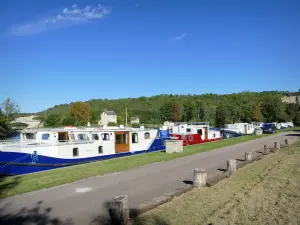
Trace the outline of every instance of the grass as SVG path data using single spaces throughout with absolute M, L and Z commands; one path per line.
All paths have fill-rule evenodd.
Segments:
M 90 177 L 129 169 L 157 162 L 171 160 L 177 158 L 212 150 L 218 148 L 224 147 L 264 137 L 269 135 L 263 135 L 259 136 L 245 136 L 197 145 L 189 146 L 185 148 L 183 153 L 177 154 L 167 154 L 164 152 L 160 152 L 150 153 L 108 160 L 68 167 L 36 173 L 18 176 L 2 178 L 0 181 L 0 199 L 11 196 L 45 188 L 56 186 L 73 182 Z M 3 188 L 8 186 L 10 188 Z
M 200 224 L 219 224 L 217 225 L 238 224 L 244 225 L 251 224 L 300 224 L 300 143 L 297 144 L 268 156 L 261 160 L 248 165 L 238 171 L 230 178 L 222 181 L 211 188 L 207 188 L 200 190 L 194 190 L 176 198 L 172 201 L 142 215 L 136 219 L 139 224 L 148 225 L 160 223 L 165 225 Z

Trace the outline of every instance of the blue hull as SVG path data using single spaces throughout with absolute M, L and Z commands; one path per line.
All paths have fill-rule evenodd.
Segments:
M 163 143 L 165 139 L 155 139 L 149 149 L 143 151 L 131 152 L 118 153 L 110 155 L 99 156 L 79 159 L 65 159 L 43 156 L 39 155 L 35 157 L 30 154 L 23 153 L 1 152 L 0 150 L 0 174 L 11 175 L 15 175 L 24 174 L 42 171 L 70 166 L 85 163 L 98 161 L 134 155 L 152 152 L 165 150 Z

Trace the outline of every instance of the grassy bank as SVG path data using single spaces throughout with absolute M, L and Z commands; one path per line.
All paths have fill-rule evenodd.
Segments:
M 174 199 L 170 202 L 144 214 L 137 219 L 139 224 L 147 225 L 156 224 L 172 225 L 176 224 L 180 225 L 185 224 L 216 224 L 220 225 L 227 224 L 299 224 L 300 218 L 300 146 L 298 142 L 296 145 L 282 150 L 266 157 L 263 160 L 255 162 L 237 171 L 233 176 L 226 180 L 222 181 L 212 188 L 207 188 L 200 190 L 194 190 Z
M 102 175 L 107 173 L 116 172 L 145 165 L 156 162 L 171 160 L 177 158 L 212 150 L 218 148 L 229 146 L 239 143 L 245 142 L 267 136 L 268 135 L 262 135 L 260 136 L 246 136 L 209 143 L 197 145 L 189 146 L 185 148 L 183 153 L 177 154 L 167 154 L 163 152 L 150 153 L 122 158 L 90 163 L 48 171 L 38 173 L 12 177 L 2 178 L 0 181 L 0 198 L 2 198 L 14 195 L 32 191 L 55 186 L 69 183 L 97 175 Z

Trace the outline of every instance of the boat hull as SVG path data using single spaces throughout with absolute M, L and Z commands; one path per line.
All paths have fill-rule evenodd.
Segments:
M 216 138 L 204 140 L 201 138 L 200 134 L 188 134 L 184 135 L 184 139 L 181 134 L 170 134 L 171 137 L 176 137 L 178 141 L 179 140 L 183 140 L 183 146 L 193 145 L 198 144 L 210 142 L 221 140 L 223 139 L 221 138 Z
M 25 153 L 11 152 L 0 151 L 0 174 L 7 175 L 18 175 L 31 173 L 60 168 L 75 165 L 99 161 L 128 156 L 131 156 L 140 154 L 165 150 L 164 141 L 168 139 L 155 139 L 149 148 L 145 150 L 125 152 L 123 153 L 118 153 L 107 155 L 96 156 L 96 157 L 64 159 L 62 158 L 49 157 L 40 155 L 34 155 Z

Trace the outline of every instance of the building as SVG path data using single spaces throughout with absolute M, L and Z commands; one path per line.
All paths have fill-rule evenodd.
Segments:
M 98 124 L 101 125 L 108 125 L 108 123 L 113 123 L 117 124 L 117 115 L 114 111 L 106 110 L 102 112 L 100 121 L 98 121 Z
M 300 103 L 300 96 L 285 96 L 281 98 L 281 101 L 285 103 Z
M 138 117 L 136 116 L 134 116 L 130 118 L 130 123 L 133 124 L 134 123 L 139 124 L 140 122 Z

